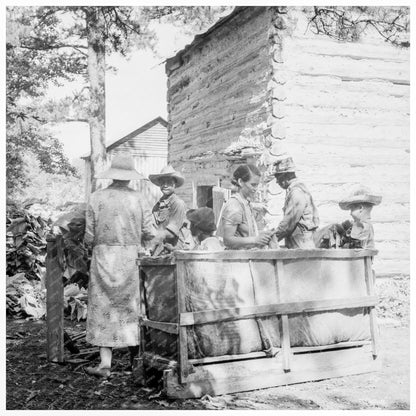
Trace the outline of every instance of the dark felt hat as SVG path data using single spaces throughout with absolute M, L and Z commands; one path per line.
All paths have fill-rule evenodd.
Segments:
M 207 232 L 212 232 L 216 230 L 215 217 L 214 211 L 212 209 L 207 207 L 202 207 L 204 208 L 192 209 L 188 210 L 186 214 L 187 219 L 198 228 L 202 231 Z

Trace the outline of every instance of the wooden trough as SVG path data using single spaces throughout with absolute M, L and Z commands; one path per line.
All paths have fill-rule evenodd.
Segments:
M 144 258 L 140 260 L 141 303 L 142 315 L 141 319 L 143 362 L 146 372 L 155 369 L 163 371 L 163 384 L 167 396 L 177 398 L 197 398 L 206 394 L 216 395 L 375 371 L 380 368 L 381 362 L 379 358 L 374 306 L 378 303 L 374 292 L 371 262 L 376 250 L 267 250 L 208 252 L 177 251 L 173 259 Z

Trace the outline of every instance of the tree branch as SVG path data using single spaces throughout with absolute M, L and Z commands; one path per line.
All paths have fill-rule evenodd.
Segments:
M 139 31 L 138 31 L 133 27 L 129 25 L 119 17 L 119 15 L 115 7 L 111 9 L 114 13 L 116 19 L 120 24 L 126 28 L 127 28 L 134 33 L 135 33 L 138 35 L 142 35 L 143 33 Z

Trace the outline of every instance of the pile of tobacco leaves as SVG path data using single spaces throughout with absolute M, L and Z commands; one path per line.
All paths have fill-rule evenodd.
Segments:
M 52 278 L 63 279 L 65 288 L 65 305 L 72 318 L 85 319 L 86 313 L 86 288 L 88 284 L 88 274 L 90 259 L 90 254 L 83 242 L 85 227 L 85 204 L 72 204 L 66 207 L 66 211 L 61 214 L 54 223 L 48 215 L 47 210 L 31 210 L 29 206 L 19 206 L 13 203 L 8 203 L 6 209 L 6 273 L 7 277 L 6 294 L 7 314 L 18 318 L 29 317 L 36 319 L 42 318 L 46 311 L 46 292 L 45 288 L 47 247 L 49 243 L 49 253 L 59 265 L 57 275 Z

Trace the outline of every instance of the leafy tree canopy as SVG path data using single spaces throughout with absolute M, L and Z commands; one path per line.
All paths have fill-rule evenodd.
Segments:
M 25 186 L 28 182 L 24 167 L 24 152 L 31 151 L 38 158 L 41 168 L 48 172 L 72 175 L 76 172 L 64 155 L 60 144 L 47 129 L 46 124 L 50 122 L 67 121 L 87 121 L 89 105 L 87 18 L 99 10 L 103 23 L 100 27 L 99 40 L 103 42 L 104 49 L 107 54 L 117 52 L 124 56 L 128 55 L 132 48 L 154 48 L 156 44 L 155 34 L 150 28 L 150 22 L 164 18 L 174 22 L 189 23 L 190 30 L 200 29 L 205 25 L 210 25 L 226 7 L 213 8 L 208 7 L 133 7 L 44 6 L 40 7 L 7 7 L 6 66 L 7 87 L 6 92 L 7 132 L 7 181 L 8 191 L 12 194 Z M 63 81 L 71 81 L 77 78 L 84 79 L 85 85 L 80 92 L 71 97 L 66 97 L 58 102 L 44 99 L 45 92 L 51 84 L 61 85 Z
M 410 18 L 409 7 L 391 7 L 369 6 L 330 6 L 328 7 L 317 6 L 304 8 L 309 20 L 309 27 L 311 31 L 317 34 L 322 34 L 339 40 L 350 41 L 355 41 L 359 39 L 361 35 L 370 29 L 372 29 L 384 40 L 396 46 L 405 47 L 410 47 Z

